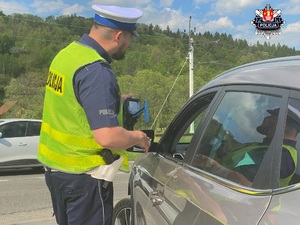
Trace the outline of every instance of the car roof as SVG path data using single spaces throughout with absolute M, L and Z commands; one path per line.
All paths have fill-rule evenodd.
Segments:
M 287 88 L 292 89 L 300 89 L 300 55 L 298 56 L 293 56 L 277 58 L 259 61 L 239 66 L 222 73 L 202 87 L 199 91 L 202 91 L 213 87 L 231 85 L 257 85 L 266 86 Z
M 38 119 L 34 119 L 18 118 L 9 118 L 5 119 L 0 119 L 0 124 L 3 123 L 11 122 L 26 121 L 36 122 L 40 122 L 43 120 Z

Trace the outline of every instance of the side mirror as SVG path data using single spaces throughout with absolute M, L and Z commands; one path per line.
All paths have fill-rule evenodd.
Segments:
M 3 135 L 1 131 L 0 133 L 0 137 L 1 139 Z

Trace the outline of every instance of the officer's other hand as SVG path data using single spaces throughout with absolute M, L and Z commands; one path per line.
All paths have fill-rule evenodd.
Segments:
M 123 102 L 128 98 L 134 98 L 134 96 L 131 92 L 130 94 L 125 94 L 121 95 L 121 101 Z

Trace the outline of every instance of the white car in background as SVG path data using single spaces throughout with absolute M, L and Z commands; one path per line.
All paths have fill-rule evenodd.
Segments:
M 28 168 L 26 167 L 35 168 L 39 168 L 43 166 L 37 161 L 37 153 L 40 135 L 41 120 L 33 119 L 0 119 L 0 169 L 15 168 Z

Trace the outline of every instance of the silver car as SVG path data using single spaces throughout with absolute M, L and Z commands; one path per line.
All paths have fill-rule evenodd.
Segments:
M 37 155 L 40 133 L 41 124 L 41 120 L 29 119 L 0 119 L 0 169 L 13 168 L 23 168 L 27 167 L 36 168 L 41 168 L 42 166 L 37 160 Z
M 128 191 L 128 198 L 123 199 L 116 204 L 113 219 L 114 224 L 153 225 L 190 225 L 194 224 L 215 225 L 227 224 L 234 225 L 295 225 L 300 223 L 300 163 L 296 163 L 299 157 L 300 107 L 300 56 L 294 56 L 267 60 L 248 64 L 230 70 L 216 77 L 197 92 L 181 109 L 170 124 L 158 143 L 152 143 L 149 154 L 141 154 L 134 164 L 130 175 Z

